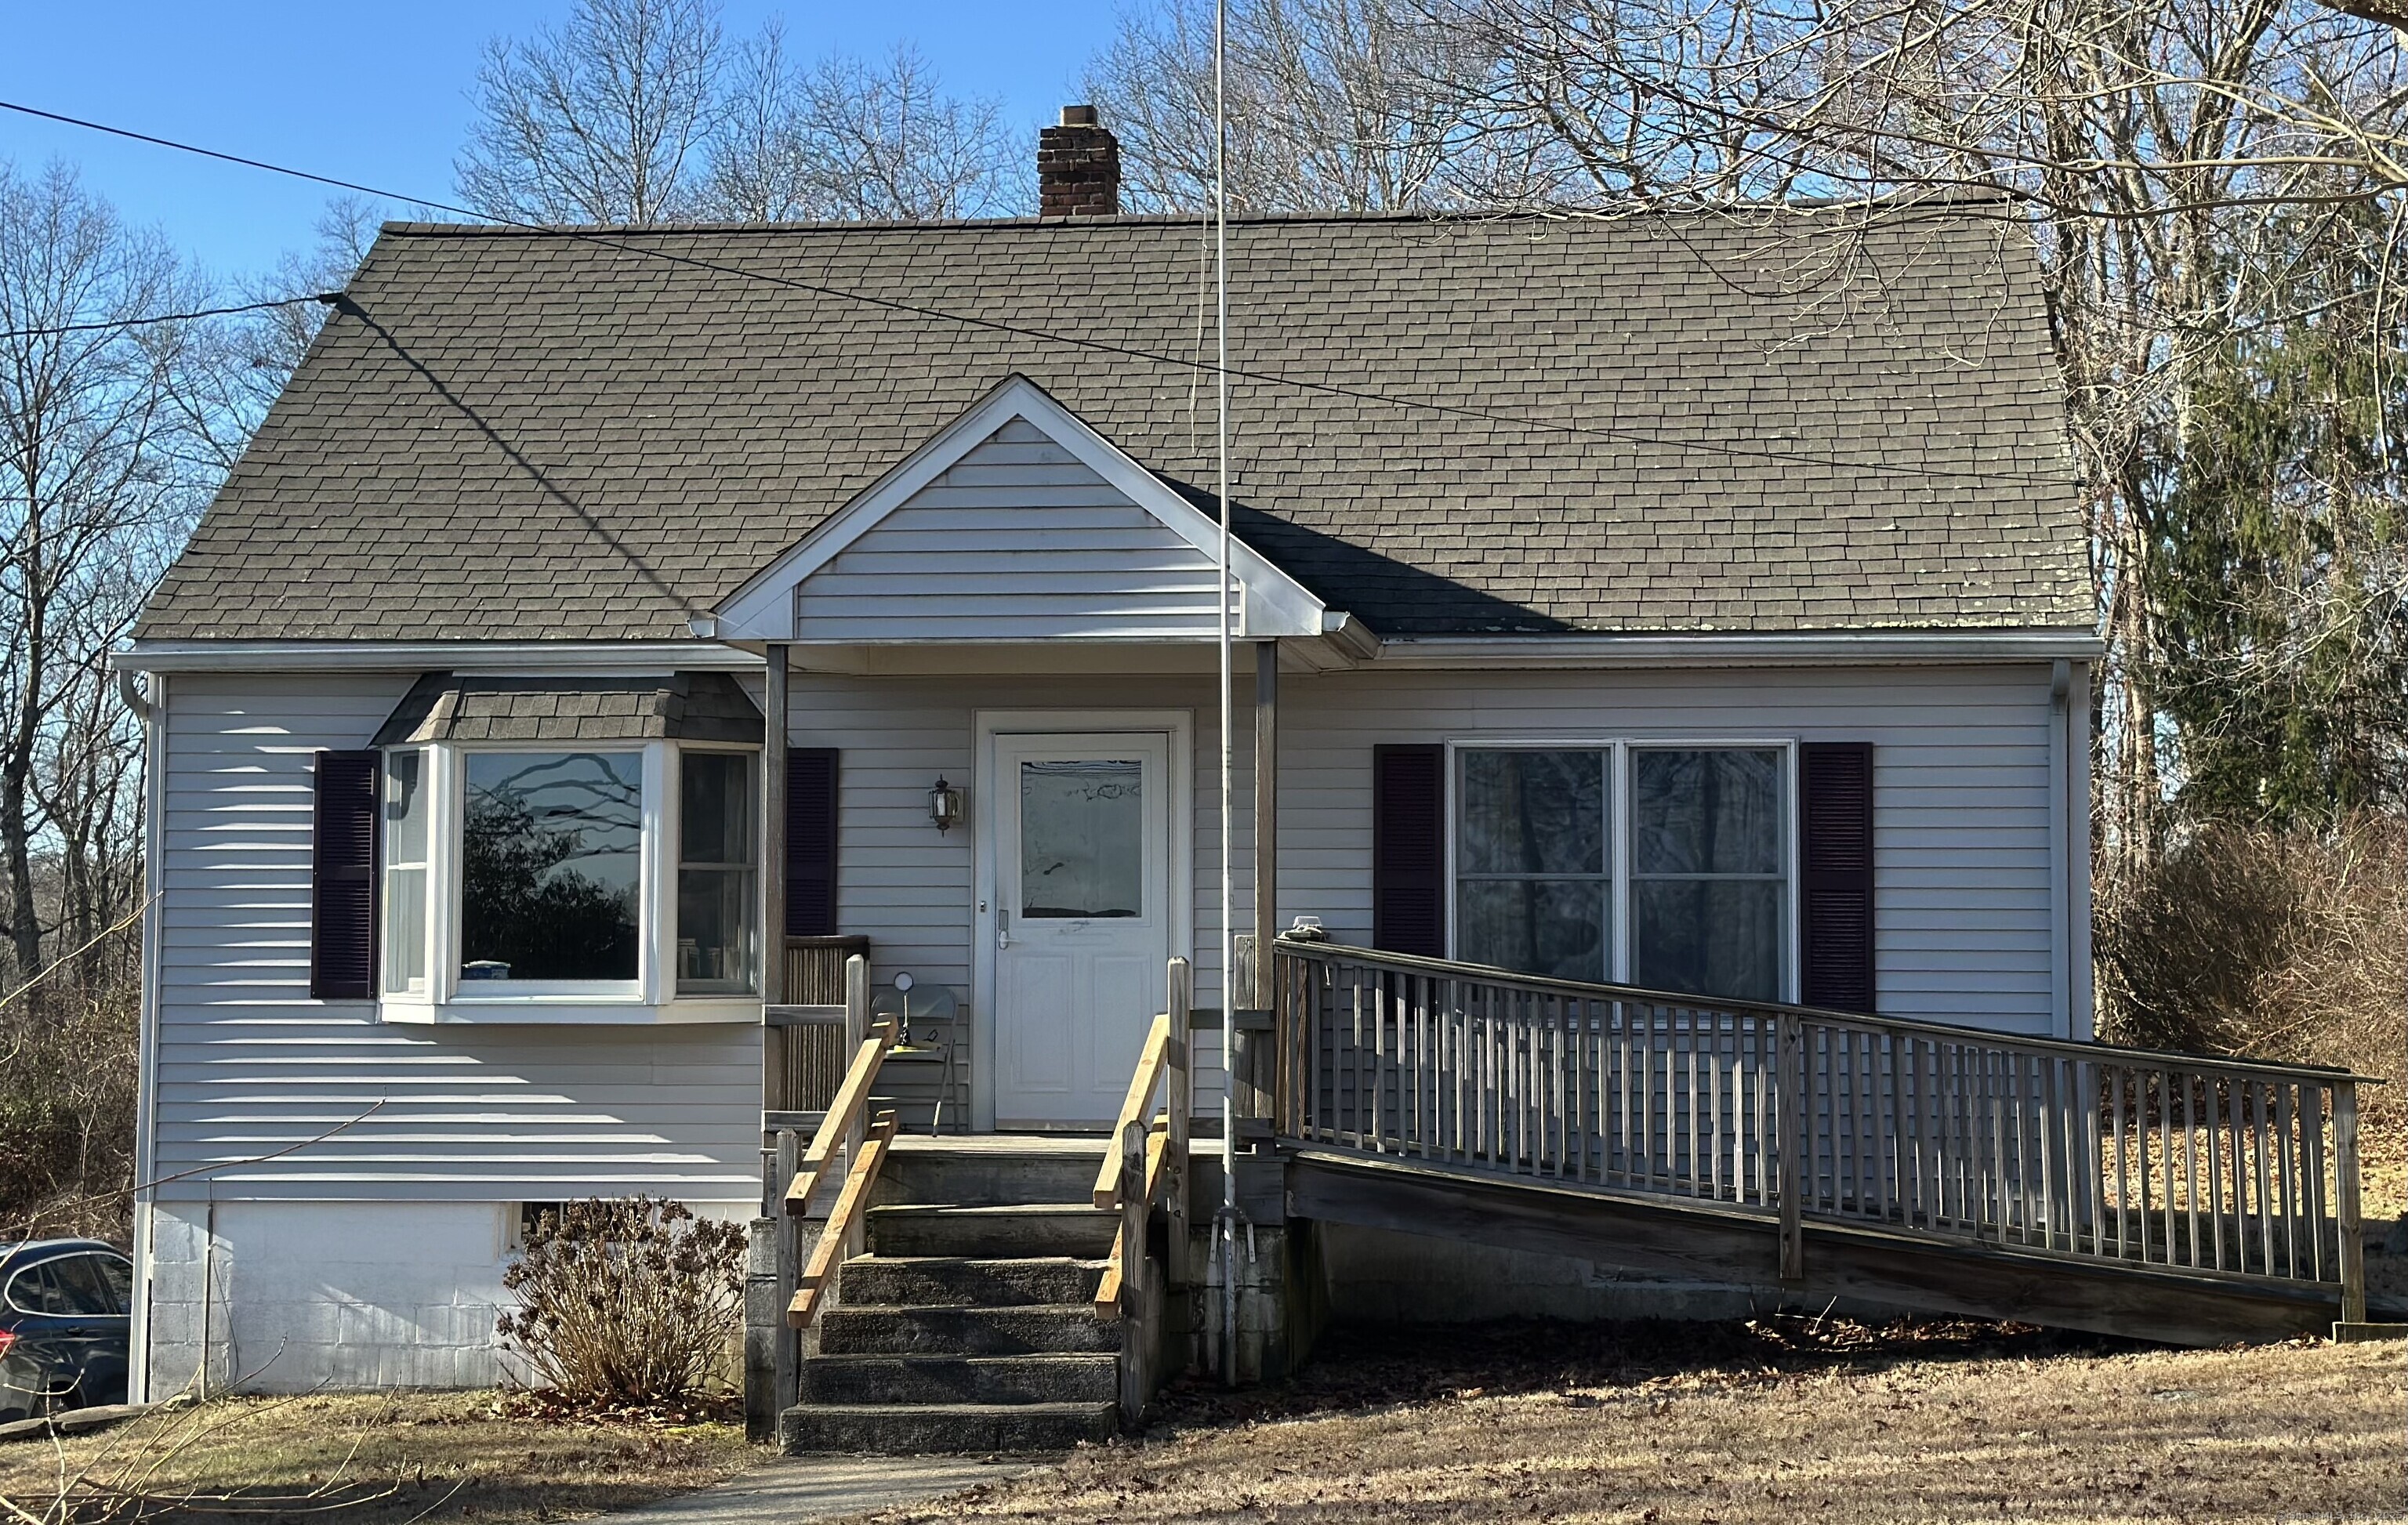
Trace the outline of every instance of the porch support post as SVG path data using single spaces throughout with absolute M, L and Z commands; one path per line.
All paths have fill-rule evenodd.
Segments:
M 761 867 L 763 909 L 761 990 L 765 1005 L 784 1004 L 784 935 L 786 921 L 787 780 L 791 675 L 788 646 L 773 642 L 767 648 L 767 663 L 765 676 Z M 781 1035 L 784 1030 L 774 1028 L 768 1031 Z
M 1254 986 L 1248 1003 L 1259 1009 L 1273 1005 L 1275 986 L 1272 966 L 1272 948 L 1277 930 L 1277 846 L 1279 643 L 1274 639 L 1256 642 L 1254 697 L 1254 791 L 1253 820 Z

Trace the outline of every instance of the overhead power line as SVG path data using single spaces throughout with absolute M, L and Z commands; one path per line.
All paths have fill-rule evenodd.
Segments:
M 150 326 L 260 311 L 310 303 L 332 304 L 339 300 L 340 292 L 322 292 L 236 305 L 125 318 L 98 320 L 0 331 L 0 339 L 45 336 L 60 336 L 80 333 Z
M 996 333 L 1309 393 L 1427 412 L 1546 434 L 1862 474 L 1999 485 L 2009 484 L 2070 490 L 2073 477 L 1885 461 L 1855 461 L 1800 451 L 1651 434 L 1641 431 L 1551 420 L 1202 360 L 752 269 L 647 245 L 587 228 L 531 222 L 437 201 L 0 99 L 2 110 L 393 202 L 423 207 L 534 235 L 560 238 L 782 289 Z

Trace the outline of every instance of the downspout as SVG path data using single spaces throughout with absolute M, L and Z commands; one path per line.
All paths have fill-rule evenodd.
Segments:
M 133 1179 L 136 1189 L 130 1211 L 135 1298 L 129 1327 L 128 1401 L 135 1403 L 151 1402 L 150 1352 L 153 1223 L 152 1193 L 140 1187 L 155 1176 L 156 1089 L 163 908 L 160 889 L 163 874 L 166 675 L 150 672 L 147 696 L 137 674 L 122 666 L 116 673 L 119 696 L 143 726 L 143 886 L 142 947 L 137 967 L 137 1107 Z M 208 1361 L 205 1331 L 201 1361 Z
M 2071 663 L 2064 658 L 2052 663 L 2048 728 L 2048 817 L 2050 891 L 2050 989 L 2052 1029 L 2056 1036 L 2070 1039 L 2075 1036 L 2072 1005 L 2072 964 L 2071 850 L 2070 834 L 2071 816 L 2069 787 Z

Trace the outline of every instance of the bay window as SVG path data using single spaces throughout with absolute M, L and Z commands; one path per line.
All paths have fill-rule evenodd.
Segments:
M 657 740 L 580 745 L 430 744 L 386 748 L 380 775 L 381 1014 L 392 1021 L 727 1020 L 755 1019 L 760 965 L 757 752 L 728 746 L 685 746 Z
M 1787 991 L 1791 922 L 1789 756 L 1785 746 L 1479 745 L 1455 748 L 1453 874 L 1455 957 L 1562 979 L 1623 982 L 1702 995 L 1779 1001 Z

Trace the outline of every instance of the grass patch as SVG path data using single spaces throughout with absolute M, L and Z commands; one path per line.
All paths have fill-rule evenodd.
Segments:
M 1065 1465 L 928 1509 L 896 1509 L 877 1518 L 896 1524 L 961 1519 L 1045 1522 L 1216 1519 L 1336 1525 L 1521 1519 L 1733 1525 L 1961 1520 L 2134 1521 L 2402 1520 L 2401 1347 L 2300 1344 L 2214 1351 L 2171 1351 L 1993 1325 L 1909 1322 L 1881 1327 L 1782 1320 L 1745 1325 L 1505 1326 L 1454 1333 L 1340 1332 L 1291 1390 L 1264 1395 L 1173 1392 L 1166 1418 L 1140 1445 L 1081 1452 Z
M 415 1519 L 495 1521 L 497 1525 L 568 1519 L 630 1506 L 719 1481 L 767 1457 L 744 1441 L 740 1426 L 714 1423 L 677 1426 L 606 1425 L 505 1417 L 492 1392 L 404 1392 L 226 1399 L 198 1406 L 157 1409 L 112 1431 L 50 1441 L 0 1442 L 0 1495 L 39 1520 L 159 1518 L 173 1500 L 195 1499 L 172 1512 L 178 1518 L 228 1515 L 224 1498 L 250 1500 L 245 1512 L 285 1513 L 303 1494 L 327 1525 L 397 1525 Z M 72 1513 L 60 1509 L 61 1488 L 79 1474 L 159 1503 L 137 1510 L 84 1488 L 66 1491 Z

